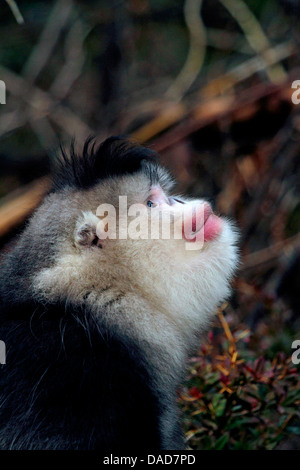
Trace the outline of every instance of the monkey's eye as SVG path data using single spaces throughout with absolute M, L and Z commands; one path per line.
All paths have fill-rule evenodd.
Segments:
M 150 200 L 148 200 L 147 202 L 147 206 L 150 207 L 148 208 L 155 207 L 156 204 Z

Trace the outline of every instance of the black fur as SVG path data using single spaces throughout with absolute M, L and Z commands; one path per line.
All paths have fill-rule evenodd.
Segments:
M 31 304 L 23 307 L 18 314 L 5 321 L 0 330 L 0 334 L 7 347 L 7 364 L 1 366 L 1 394 L 0 420 L 1 426 L 0 447 L 8 449 L 90 449 L 119 451 L 159 449 L 163 447 L 163 443 L 159 420 L 167 406 L 168 397 L 156 392 L 152 377 L 151 365 L 146 361 L 137 343 L 120 332 L 108 328 L 90 312 L 86 312 L 73 306 L 55 305 L 43 310 L 40 306 Z M 172 439 L 172 445 L 176 444 L 176 434 Z
M 157 163 L 158 156 L 153 150 L 149 149 L 121 136 L 114 136 L 107 139 L 97 148 L 94 138 L 88 138 L 84 145 L 82 154 L 78 155 L 75 150 L 73 141 L 70 147 L 70 151 L 67 154 L 62 146 L 61 153 L 56 160 L 54 171 L 54 189 L 61 189 L 69 186 L 78 189 L 86 189 L 93 186 L 102 179 L 134 173 L 143 170 L 143 166 L 145 162 L 152 163 L 152 173 Z

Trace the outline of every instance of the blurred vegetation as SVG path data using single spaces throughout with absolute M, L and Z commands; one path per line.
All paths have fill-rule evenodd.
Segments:
M 258 356 L 257 340 L 261 344 L 261 335 L 251 333 L 247 325 L 236 324 L 232 333 L 221 311 L 219 317 L 219 325 L 208 334 L 208 341 L 201 348 L 197 357 L 192 358 L 189 378 L 181 392 L 179 401 L 182 407 L 188 445 L 193 449 L 223 449 L 240 450 L 275 449 L 282 441 L 289 440 L 300 435 L 300 386 L 299 369 L 291 362 L 290 351 L 283 353 L 280 345 L 277 352 L 261 348 Z M 265 327 L 264 340 L 274 346 L 274 331 Z M 282 322 L 277 322 L 281 325 L 272 325 L 278 335 Z M 292 444 L 297 446 L 298 439 Z
M 168 91 L 183 66 L 188 52 L 190 38 L 183 12 L 185 2 L 181 0 L 139 0 L 117 1 L 93 0 L 89 2 L 65 0 L 55 2 L 25 0 L 17 2 L 24 18 L 24 24 L 18 24 L 7 4 L 3 1 L 0 18 L 0 64 L 35 85 L 19 93 L 15 89 L 16 75 L 8 77 L 8 97 L 5 109 L 1 109 L 0 124 L 0 155 L 9 155 L 15 164 L 37 155 L 46 159 L 57 146 L 59 140 L 68 141 L 72 135 L 72 126 L 65 126 L 65 116 L 58 118 L 47 111 L 45 119 L 37 119 L 39 114 L 32 100 L 36 86 L 45 91 L 54 103 L 58 101 L 72 111 L 92 132 L 106 134 L 113 132 L 125 132 L 138 117 L 147 119 L 170 102 Z M 206 51 L 203 65 L 193 84 L 184 95 L 186 99 L 194 100 L 193 93 L 210 81 L 253 55 L 253 51 L 244 36 L 239 25 L 219 0 L 203 1 L 201 10 L 206 32 Z M 285 15 L 278 0 L 249 0 L 245 2 L 260 19 L 271 44 L 277 44 L 290 38 L 290 17 Z M 80 134 L 86 130 L 77 125 L 73 127 L 73 134 Z
M 198 354 L 192 359 L 189 375 L 179 397 L 184 414 L 184 423 L 188 445 L 194 449 L 245 449 L 300 448 L 299 385 L 299 367 L 291 363 L 291 343 L 300 337 L 299 302 L 300 263 L 299 236 L 300 215 L 299 192 L 300 117 L 299 108 L 291 103 L 291 82 L 300 78 L 299 59 L 299 29 L 300 7 L 298 0 L 143 0 L 111 1 L 99 0 L 17 1 L 24 23 L 17 22 L 7 2 L 2 0 L 0 18 L 0 79 L 5 81 L 7 88 L 7 103 L 0 106 L 0 242 L 2 246 L 20 229 L 24 218 L 41 198 L 41 189 L 35 185 L 35 179 L 46 189 L 46 180 L 37 179 L 47 174 L 53 153 L 60 142 L 67 143 L 74 135 L 79 145 L 90 134 L 99 135 L 99 140 L 115 133 L 127 133 L 158 150 L 164 163 L 172 170 L 178 181 L 178 190 L 197 197 L 205 197 L 214 202 L 216 210 L 234 219 L 240 231 L 241 267 L 230 302 L 218 317 Z

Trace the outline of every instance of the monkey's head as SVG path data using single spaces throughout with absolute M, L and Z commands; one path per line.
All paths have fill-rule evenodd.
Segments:
M 202 200 L 190 200 L 172 194 L 173 181 L 168 172 L 159 165 L 157 155 L 151 150 L 120 137 L 112 137 L 97 147 L 89 140 L 85 145 L 82 154 L 77 155 L 72 147 L 68 154 L 63 151 L 55 172 L 53 189 L 33 216 L 23 236 L 21 247 L 27 269 L 28 288 L 35 299 L 44 302 L 72 302 L 76 304 L 88 303 L 115 309 L 124 302 L 134 310 L 139 302 L 146 304 L 154 311 L 162 312 L 177 324 L 202 326 L 211 313 L 229 293 L 229 283 L 237 263 L 236 234 L 230 222 L 213 214 L 210 204 Z

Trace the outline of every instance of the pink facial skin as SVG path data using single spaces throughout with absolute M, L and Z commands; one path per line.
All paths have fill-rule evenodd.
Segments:
M 208 219 L 204 226 L 204 242 L 213 240 L 219 236 L 221 232 L 223 227 L 223 223 L 222 219 L 221 219 L 214 214 L 212 214 Z
M 183 225 L 183 235 L 185 240 L 191 242 L 204 242 L 211 241 L 218 237 L 222 230 L 223 223 L 221 219 L 215 215 L 214 216 L 211 206 L 207 203 L 195 206 L 195 211 L 193 212 L 192 223 L 192 233 L 187 235 Z M 189 222 L 185 216 L 185 223 Z
M 168 199 L 165 195 L 163 191 L 160 187 L 152 187 L 151 190 L 150 200 L 157 205 L 168 204 Z
M 184 211 L 184 207 L 189 206 L 190 210 L 186 213 L 184 213 L 184 221 L 182 229 L 183 237 L 185 240 L 192 243 L 197 242 L 205 242 L 215 240 L 220 234 L 223 227 L 223 221 L 213 213 L 212 209 L 209 203 L 205 202 L 201 203 L 199 202 L 186 202 L 171 198 L 167 198 L 160 187 L 153 187 L 151 190 L 151 194 L 150 199 L 155 205 L 160 207 L 167 206 L 172 210 L 180 209 Z

